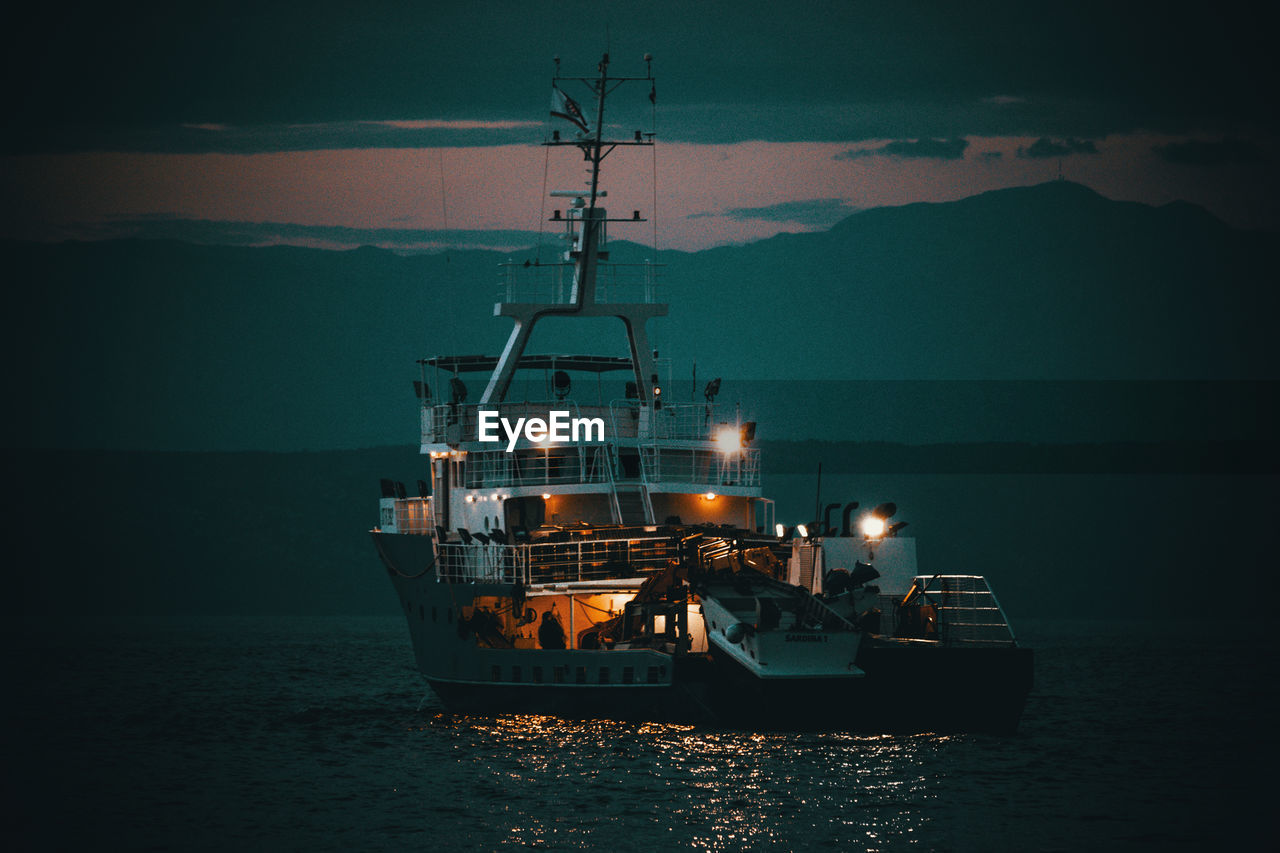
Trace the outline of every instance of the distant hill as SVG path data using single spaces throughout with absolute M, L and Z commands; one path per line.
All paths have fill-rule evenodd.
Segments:
M 1111 201 L 1076 183 L 1054 182 L 1032 187 L 995 191 L 952 203 L 879 208 L 852 215 L 824 233 L 779 236 L 739 248 L 713 250 L 682 258 L 676 276 L 684 286 L 681 308 L 707 320 L 699 329 L 704 351 L 740 353 L 745 342 L 753 376 L 774 378 L 1115 379 L 1276 378 L 1275 345 L 1264 316 L 1276 310 L 1274 235 L 1235 231 L 1191 204 L 1159 208 Z
M 696 358 L 699 376 L 820 382 L 843 379 L 1277 379 L 1273 235 L 1236 231 L 1191 205 L 1148 206 L 1110 201 L 1077 184 L 1057 182 L 939 203 L 858 212 L 824 233 L 783 235 L 744 246 L 662 255 L 671 316 L 655 324 L 654 341 L 683 378 Z M 497 353 L 510 327 L 492 316 L 499 253 L 471 251 L 408 258 L 372 248 L 341 252 L 287 248 L 234 248 L 163 242 L 0 243 L 11 286 L 3 346 L 18 416 L 5 420 L 0 443 L 10 446 L 297 450 L 412 443 L 417 420 L 410 388 L 417 358 L 438 353 Z M 564 352 L 585 348 L 605 332 L 615 353 L 625 351 L 620 326 L 602 321 L 579 333 L 550 326 L 533 349 Z M 803 411 L 789 422 L 768 425 L 773 437 L 806 438 Z M 615 261 L 648 257 L 653 250 L 616 242 Z

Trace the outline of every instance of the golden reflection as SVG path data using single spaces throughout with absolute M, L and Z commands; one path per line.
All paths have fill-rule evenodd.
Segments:
M 495 833 L 494 846 L 519 845 L 561 847 L 596 846 L 620 830 L 663 834 L 643 836 L 658 844 L 703 850 L 776 849 L 829 846 L 839 849 L 887 850 L 928 844 L 945 828 L 930 825 L 957 749 L 974 746 L 970 736 L 747 732 L 682 724 L 571 720 L 547 716 L 510 714 L 490 717 L 438 714 L 427 718 L 423 728 L 452 742 L 451 753 L 473 783 Z M 592 809 L 565 813 L 563 797 L 570 792 L 590 792 Z

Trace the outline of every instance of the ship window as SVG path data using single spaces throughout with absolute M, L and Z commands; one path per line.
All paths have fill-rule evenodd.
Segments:
M 659 682 L 659 671 L 657 666 L 648 666 L 647 679 L 649 684 L 655 684 Z
M 512 666 L 512 674 L 511 681 L 518 683 L 522 681 L 522 674 L 520 666 Z
M 554 683 L 563 683 L 565 679 L 565 673 L 566 667 L 562 666 L 555 666 L 553 669 L 553 679 Z
M 581 684 L 587 683 L 587 675 L 585 667 L 576 667 L 575 672 L 575 679 L 576 683 Z
M 602 684 L 607 684 L 610 680 L 609 667 L 600 667 L 598 674 L 598 682 Z
M 629 684 L 634 683 L 634 667 L 628 666 L 623 668 L 623 672 L 622 679 L 623 683 Z
M 534 683 L 543 683 L 543 668 L 540 666 L 536 666 L 532 668 L 532 679 Z
M 501 667 L 497 665 L 491 666 L 491 681 L 501 681 Z
M 484 527 L 487 532 L 490 528 L 490 521 L 487 515 L 484 519 Z

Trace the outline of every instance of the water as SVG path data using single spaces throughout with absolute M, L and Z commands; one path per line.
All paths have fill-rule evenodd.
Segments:
M 1205 849 L 1247 844 L 1260 836 L 1272 786 L 1266 782 L 1280 753 L 1273 729 L 1278 674 L 1272 647 L 1247 624 L 1225 631 L 1187 623 L 1024 622 L 1022 639 L 1037 648 L 1036 686 L 1017 735 L 872 737 L 831 734 L 763 734 L 703 727 L 563 721 L 544 717 L 452 717 L 423 692 L 398 617 L 226 621 L 122 634 L 9 638 L 6 659 L 12 691 L 5 707 L 6 801 L 17 807 L 7 829 L 23 849 L 54 849 L 80 844 L 138 849 L 551 849 L 608 848 L 954 850 Z

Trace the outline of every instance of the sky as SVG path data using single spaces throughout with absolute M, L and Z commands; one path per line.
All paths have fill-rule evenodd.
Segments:
M 612 209 L 639 212 L 650 221 L 612 236 L 685 252 L 829 226 L 854 212 L 878 206 L 955 200 L 991 189 L 1034 184 L 1064 176 L 1111 198 L 1157 205 L 1185 199 L 1239 228 L 1280 230 L 1280 154 L 1271 13 L 1263 4 L 947 2 L 482 2 L 412 3 L 44 4 L 11 12 L 4 61 L 10 92 L 0 156 L 0 237 L 41 240 L 160 237 L 245 245 L 282 243 L 334 248 L 374 245 L 402 251 L 524 247 L 550 229 L 543 189 L 578 189 L 584 177 L 576 151 L 541 146 L 551 129 L 572 130 L 548 114 L 556 56 L 565 75 L 590 76 L 606 50 L 618 75 L 654 75 L 654 107 L 648 82 L 629 83 L 610 98 L 609 128 L 629 138 L 635 129 L 656 131 L 657 148 L 618 150 L 605 165 Z M 565 83 L 569 96 L 588 101 L 583 84 Z

